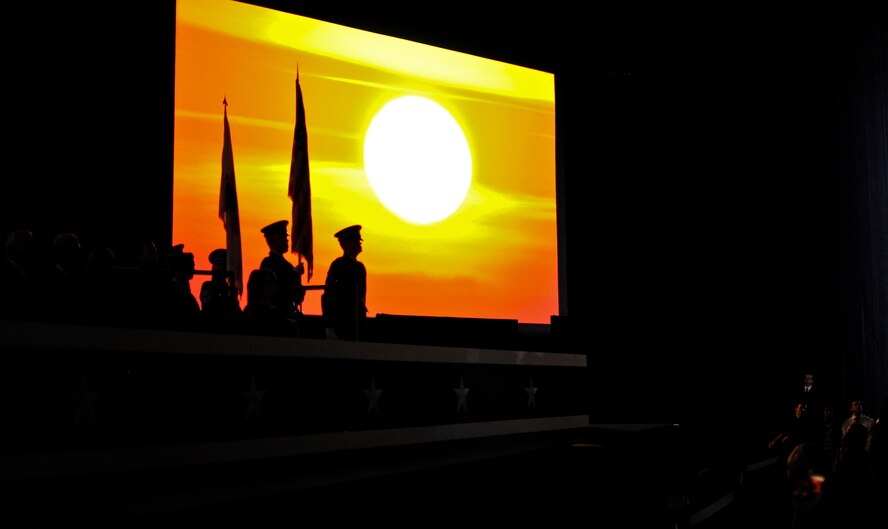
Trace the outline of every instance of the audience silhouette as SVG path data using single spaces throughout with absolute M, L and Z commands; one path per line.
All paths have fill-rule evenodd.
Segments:
M 853 422 L 842 437 L 830 474 L 824 483 L 823 499 L 825 510 L 825 520 L 830 523 L 829 527 L 854 527 L 868 525 L 868 521 L 872 519 L 873 499 L 873 483 L 866 446 L 869 430 L 860 423 Z
M 843 421 L 835 415 L 833 405 L 816 392 L 810 372 L 806 372 L 804 385 L 809 389 L 797 393 L 793 420 L 769 443 L 769 448 L 777 454 L 779 463 L 785 464 L 785 490 L 791 517 L 789 525 L 790 529 L 821 529 L 867 525 L 873 514 L 872 510 L 880 497 L 886 497 L 884 458 L 878 459 L 885 441 L 879 437 L 883 427 L 876 429 L 881 420 L 874 420 L 865 414 L 862 400 L 853 400 L 849 409 L 850 416 Z
M 835 410 L 833 404 L 825 404 L 823 407 L 823 419 L 822 423 L 823 443 L 827 456 L 830 460 L 834 459 L 841 440 L 841 426 L 835 414 Z
M 861 424 L 867 431 L 874 423 L 874 419 L 865 413 L 863 401 L 854 399 L 851 402 L 849 410 L 850 412 L 850 416 L 846 418 L 841 427 L 842 437 L 846 435 L 851 425 L 857 423 Z
M 829 459 L 822 445 L 816 442 L 804 442 L 795 446 L 787 458 L 786 474 L 790 507 L 790 529 L 826 529 L 823 504 L 823 485 L 829 470 L 830 464 Z
M 784 463 L 789 455 L 796 446 L 803 443 L 814 442 L 818 440 L 818 431 L 816 427 L 816 422 L 809 412 L 806 405 L 802 402 L 797 402 L 794 407 L 794 414 L 786 426 L 769 444 L 769 449 L 775 452 Z

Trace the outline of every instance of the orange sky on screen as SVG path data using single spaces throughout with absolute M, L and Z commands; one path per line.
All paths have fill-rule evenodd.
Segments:
M 179 0 L 177 10 L 173 218 L 173 241 L 194 254 L 198 269 L 209 270 L 208 253 L 225 245 L 225 232 L 218 211 L 223 135 L 223 98 L 227 98 L 241 226 L 244 282 L 268 251 L 259 229 L 276 220 L 291 219 L 291 202 L 287 194 L 295 112 L 296 64 L 305 101 L 311 180 L 315 266 L 311 285 L 323 285 L 330 262 L 342 253 L 333 234 L 349 224 L 363 224 L 364 250 L 360 257 L 368 269 L 368 305 L 371 315 L 386 314 L 516 319 L 523 323 L 548 323 L 558 312 L 558 285 L 555 180 L 555 124 L 553 74 L 521 68 L 227 0 Z M 422 95 L 444 106 L 462 127 L 472 152 L 473 182 L 464 203 L 448 218 L 429 225 L 411 224 L 389 211 L 379 202 L 363 170 L 363 136 L 372 116 L 389 100 L 409 94 Z M 306 314 L 320 314 L 320 291 L 310 291 L 302 308 Z M 195 295 L 206 277 L 199 275 L 191 282 Z M 393 52 L 394 44 L 408 48 Z M 295 265 L 298 256 L 286 255 Z

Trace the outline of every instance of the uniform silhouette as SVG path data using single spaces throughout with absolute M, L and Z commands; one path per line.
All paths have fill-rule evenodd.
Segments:
M 353 225 L 338 231 L 335 235 L 343 251 L 343 255 L 335 259 L 331 264 L 325 282 L 325 290 L 322 296 L 322 311 L 327 339 L 357 340 L 365 338 L 367 310 L 366 304 L 367 274 L 365 265 L 356 259 L 362 251 L 361 225 Z
M 211 264 L 211 278 L 202 283 L 199 295 L 201 307 L 201 314 L 205 324 L 214 329 L 223 330 L 231 330 L 233 325 L 237 324 L 242 313 L 239 302 L 237 290 L 227 271 L 227 249 L 215 249 L 209 255 L 209 260 Z
M 277 282 L 273 302 L 275 306 L 284 311 L 293 319 L 298 319 L 301 314 L 301 307 L 305 294 L 305 289 L 302 283 L 302 277 L 304 273 L 304 265 L 300 263 L 294 266 L 284 256 L 288 249 L 288 221 L 282 220 L 268 225 L 261 229 L 269 249 L 269 254 L 260 262 L 260 268 L 271 270 L 275 275 Z

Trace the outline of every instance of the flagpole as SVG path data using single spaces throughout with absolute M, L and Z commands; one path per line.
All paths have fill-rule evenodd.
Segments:
M 291 252 L 298 254 L 299 264 L 306 262 L 307 279 L 310 283 L 313 273 L 313 234 L 311 208 L 310 170 L 308 158 L 307 131 L 303 98 L 300 82 L 298 63 L 297 65 L 296 78 L 296 112 L 291 160 L 290 177 L 288 187 L 288 196 L 292 202 L 292 209 Z
M 239 296 L 243 293 L 242 260 L 242 251 L 237 193 L 230 128 L 227 113 L 227 97 L 223 97 L 224 112 L 223 125 L 223 145 L 221 167 L 222 165 L 219 201 L 219 217 L 222 221 L 226 234 L 226 252 L 227 256 L 226 269 L 228 273 L 232 275 L 235 288 Z

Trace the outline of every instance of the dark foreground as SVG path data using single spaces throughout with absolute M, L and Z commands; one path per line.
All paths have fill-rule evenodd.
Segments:
M 5 495 L 11 508 L 5 511 L 6 527 L 159 527 L 173 525 L 264 527 L 353 523 L 403 527 L 420 525 L 531 524 L 559 527 L 587 524 L 593 527 L 706 528 L 789 527 L 778 466 L 775 461 L 714 460 L 678 427 L 670 425 L 602 425 L 573 431 L 355 451 L 168 470 L 126 472 L 19 483 Z

